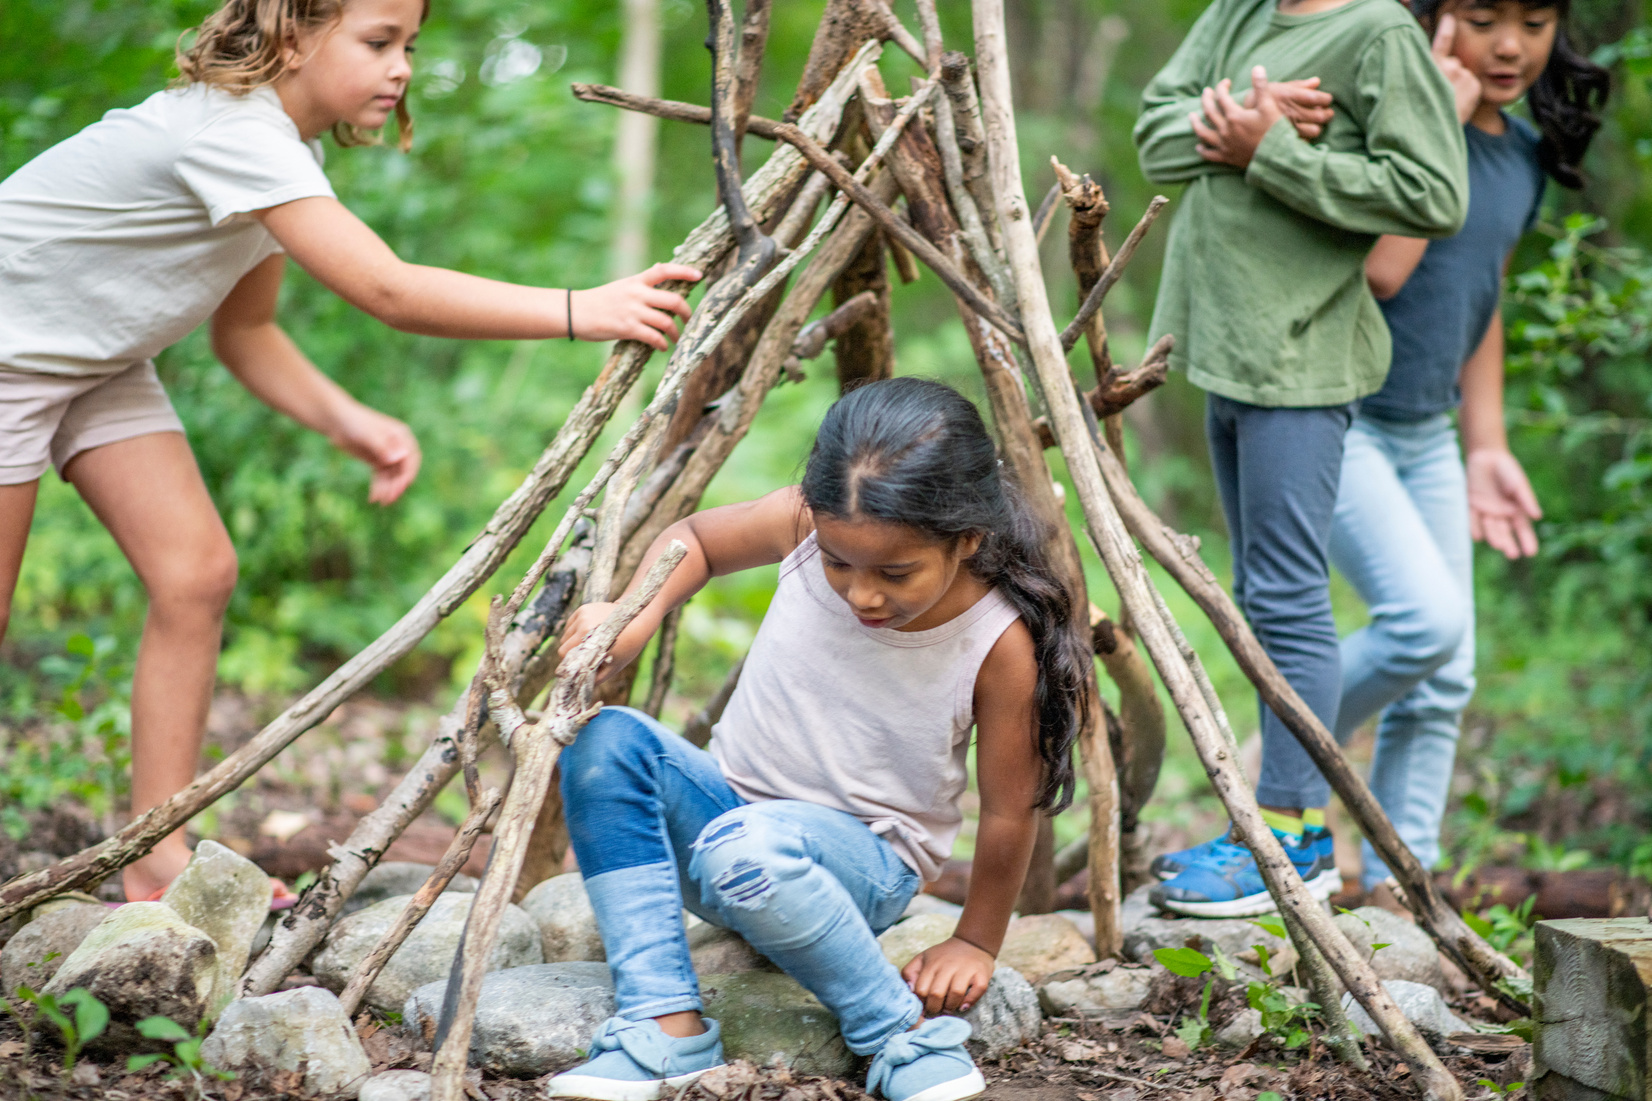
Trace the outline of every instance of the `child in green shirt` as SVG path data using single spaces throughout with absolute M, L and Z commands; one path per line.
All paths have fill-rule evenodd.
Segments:
M 1188 182 L 1171 236 L 1151 335 L 1175 335 L 1173 362 L 1207 392 L 1207 436 L 1232 543 L 1235 597 L 1276 666 L 1329 729 L 1335 725 L 1340 689 L 1339 650 L 1328 593 L 1328 546 L 1345 436 L 1359 399 L 1381 387 L 1389 366 L 1389 335 L 1364 276 L 1364 259 L 1380 234 L 1438 238 L 1456 233 L 1468 211 L 1466 150 L 1451 87 L 1432 59 L 1428 42 L 1403 5 L 1391 0 L 1215 0 L 1146 91 L 1135 136 L 1144 173 L 1157 183 Z M 1263 763 L 1256 796 L 1305 880 L 1321 899 L 1340 887 L 1322 809 L 1329 797 L 1327 783 L 1280 720 L 1262 707 Z M 1220 917 L 1260 913 L 1273 907 L 1250 854 L 1224 836 L 1155 861 L 1157 905 L 1192 915 Z

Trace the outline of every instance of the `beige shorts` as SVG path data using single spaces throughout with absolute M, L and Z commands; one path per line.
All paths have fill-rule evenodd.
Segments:
M 62 478 L 65 465 L 83 451 L 152 433 L 185 431 L 159 379 L 152 361 L 143 361 L 113 375 L 63 376 L 0 369 L 0 485 L 24 484 L 36 480 L 52 465 Z

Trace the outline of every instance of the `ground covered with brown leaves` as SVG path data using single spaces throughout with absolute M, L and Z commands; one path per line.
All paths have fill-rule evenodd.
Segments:
M 1265 1039 L 1240 1052 L 1208 1048 L 1190 1052 L 1171 1032 L 1172 1017 L 1143 1014 L 1121 1024 L 1055 1020 L 1041 1039 L 982 1067 L 989 1084 L 986 1097 L 1010 1101 L 1268 1101 L 1270 1091 L 1282 1101 L 1409 1101 L 1419 1096 L 1408 1067 L 1379 1045 L 1366 1047 L 1371 1068 L 1363 1073 L 1337 1064 L 1317 1041 L 1296 1052 L 1284 1052 Z M 0 1022 L 0 1101 L 283 1101 L 301 1098 L 298 1073 L 244 1077 L 228 1082 L 179 1074 L 165 1063 L 128 1075 L 124 1058 L 98 1053 L 81 1058 L 71 1072 L 62 1068 L 62 1049 L 35 1037 L 27 1053 L 16 1021 Z M 796 1077 L 782 1069 L 760 1069 L 740 1062 L 707 1075 L 675 1101 L 862 1101 L 866 1096 L 857 1082 Z M 1470 1101 L 1498 1096 L 1525 1097 L 1526 1091 L 1509 1088 L 1531 1078 L 1531 1046 L 1510 1039 L 1504 1051 L 1444 1056 Z M 417 1051 L 396 1027 L 381 1027 L 363 1017 L 357 1025 L 375 1073 L 398 1068 L 429 1069 L 430 1053 Z M 468 1091 L 473 1101 L 525 1101 L 542 1096 L 542 1080 L 486 1078 L 472 1070 Z

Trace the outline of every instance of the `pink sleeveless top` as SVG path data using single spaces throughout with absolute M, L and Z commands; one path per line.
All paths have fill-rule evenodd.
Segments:
M 916 632 L 864 627 L 828 584 L 813 533 L 782 563 L 779 583 L 722 720 L 714 728 L 710 747 L 731 787 L 745 800 L 793 799 L 839 809 L 857 817 L 892 844 L 904 860 L 927 880 L 936 879 L 963 822 L 958 802 L 967 785 L 966 754 L 974 722 L 973 695 L 977 673 L 987 653 L 1019 614 L 995 589 L 962 614 L 936 628 Z

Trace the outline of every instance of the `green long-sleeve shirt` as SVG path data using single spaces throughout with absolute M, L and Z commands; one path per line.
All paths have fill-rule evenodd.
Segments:
M 1363 262 L 1379 234 L 1449 237 L 1462 226 L 1468 203 L 1466 149 L 1450 86 L 1434 64 L 1422 29 L 1397 0 L 1356 0 L 1312 15 L 1282 15 L 1275 0 L 1214 0 L 1143 95 L 1143 110 L 1134 133 L 1144 174 L 1157 183 L 1189 183 L 1172 226 L 1151 334 L 1177 337 L 1171 365 L 1186 369 L 1196 385 L 1236 400 L 1261 406 L 1318 406 L 1348 402 L 1380 389 L 1390 362 L 1390 335 L 1364 277 Z M 1265 135 L 1246 171 L 1201 159 L 1188 114 L 1201 109 L 1200 92 L 1229 77 L 1240 99 L 1259 63 L 1276 82 L 1319 76 L 1336 114 L 1320 138 L 1310 144 L 1283 118 Z

